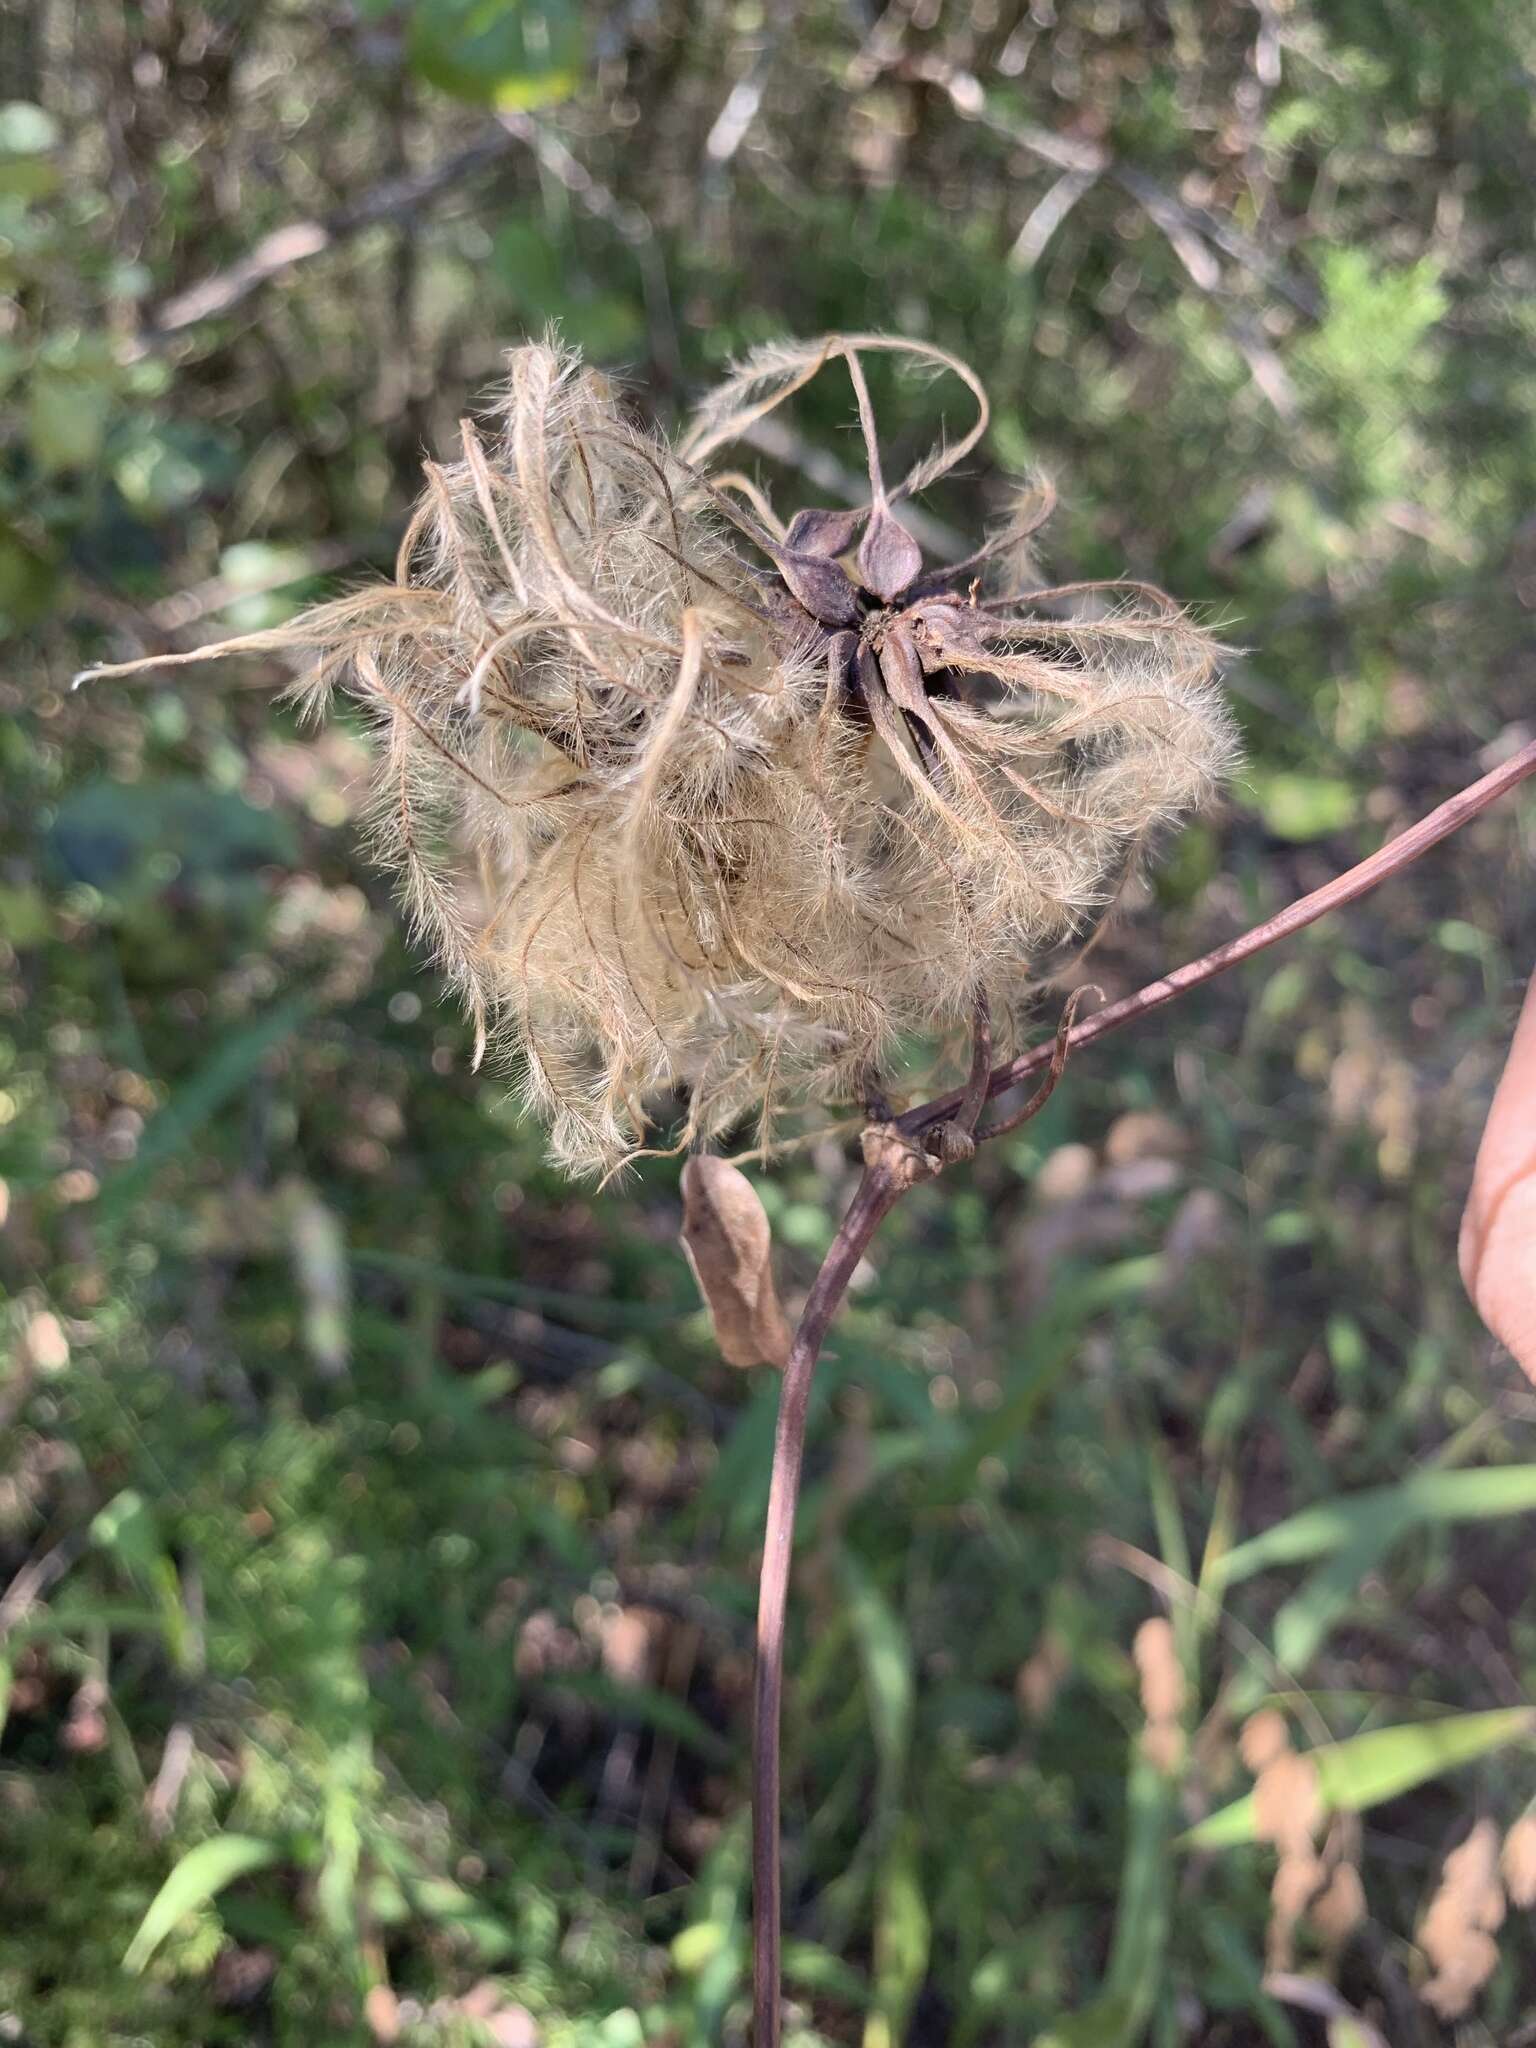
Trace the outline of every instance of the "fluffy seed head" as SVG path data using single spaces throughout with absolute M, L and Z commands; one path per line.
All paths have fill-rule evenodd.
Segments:
M 559 1160 L 578 1172 L 609 1170 L 642 1147 L 670 1096 L 685 1145 L 709 1140 L 753 1112 L 861 1101 L 903 1038 L 958 1045 L 983 993 L 1005 1042 L 1050 956 L 1101 918 L 1160 829 L 1210 799 L 1234 755 L 1210 638 L 1166 599 L 1142 586 L 1041 588 L 1027 544 L 1052 502 L 1038 481 L 1022 489 L 1007 528 L 965 563 L 929 570 L 894 508 L 961 460 L 986 427 L 985 393 L 965 366 L 927 346 L 856 335 L 761 351 L 710 397 L 676 450 L 630 424 L 606 380 L 554 343 L 516 348 L 487 433 L 465 423 L 460 460 L 431 464 L 391 582 L 320 607 L 280 631 L 197 652 L 308 646 L 318 658 L 297 694 L 318 713 L 339 686 L 361 701 L 378 732 L 373 843 L 474 1018 L 480 1047 L 509 1058 Z M 828 368 L 852 379 L 870 460 L 869 500 L 851 513 L 801 512 L 785 525 L 757 486 L 714 465 L 742 429 Z M 976 403 L 971 430 L 887 487 L 861 362 L 882 349 L 957 374 Z

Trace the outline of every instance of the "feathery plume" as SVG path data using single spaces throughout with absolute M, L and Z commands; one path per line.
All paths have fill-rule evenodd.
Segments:
M 293 694 L 318 716 L 339 687 L 361 702 L 378 734 L 371 839 L 475 1023 L 477 1051 L 508 1059 L 559 1160 L 576 1172 L 608 1172 L 647 1146 L 659 1102 L 686 1100 L 674 1149 L 705 1144 L 750 1114 L 863 1101 L 903 1038 L 961 1057 L 977 999 L 986 998 L 1003 1043 L 1016 1034 L 1048 957 L 1101 919 L 1161 829 L 1209 800 L 1235 757 L 1210 637 L 1163 595 L 1139 585 L 1039 587 L 1028 549 L 1053 500 L 1039 481 L 1025 487 L 1006 526 L 966 561 L 929 569 L 895 508 L 960 462 L 986 430 L 987 397 L 969 368 L 931 346 L 860 334 L 760 350 L 708 399 L 676 450 L 630 423 L 607 380 L 553 342 L 516 348 L 486 438 L 467 421 L 458 462 L 431 463 L 391 581 L 318 607 L 288 625 L 170 660 L 308 647 L 315 663 Z M 869 500 L 854 511 L 804 509 L 782 522 L 760 489 L 709 464 L 751 423 L 833 368 L 851 380 L 869 459 Z M 878 350 L 958 376 L 976 404 L 967 432 L 887 485 L 862 360 Z

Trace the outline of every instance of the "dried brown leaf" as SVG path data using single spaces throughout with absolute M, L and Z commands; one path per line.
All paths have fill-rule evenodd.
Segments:
M 487 1978 L 480 1981 L 457 2001 L 459 2013 L 478 2023 L 478 2037 L 496 2044 L 496 2048 L 538 2048 L 540 2033 L 534 2017 L 521 2005 L 507 2000 L 506 1995 L 495 1979 Z
M 1536 1814 L 1528 1812 L 1515 1822 L 1506 1835 L 1501 1856 L 1501 1869 L 1509 1900 L 1518 1907 L 1528 1908 L 1536 1904 Z
M 515 2004 L 507 2004 L 491 2015 L 483 2024 L 495 2048 L 539 2048 L 541 2037 L 536 2021 L 526 2008 Z
M 648 1682 L 654 1659 L 654 1652 L 663 1632 L 663 1618 L 656 1610 L 633 1606 L 616 1609 L 605 1615 L 601 1625 L 600 1645 L 605 1674 L 619 1684 L 640 1686 Z
M 1464 1841 L 1446 1857 L 1440 1884 L 1418 1929 L 1418 1945 L 1434 1966 L 1434 1974 L 1421 1990 L 1424 2000 L 1445 2019 L 1464 2014 L 1497 1965 L 1498 1951 L 1492 1937 L 1505 1917 L 1505 1897 L 1499 1877 L 1499 1833 L 1493 1821 L 1486 1819 L 1478 1821 Z
M 1291 1928 L 1316 1897 L 1325 1879 L 1325 1867 L 1321 1860 L 1307 1853 L 1298 1852 L 1284 1856 L 1278 1866 L 1271 1890 L 1272 1905 L 1276 1920 L 1283 1922 L 1287 1929 Z
M 1284 1853 L 1310 1853 L 1310 1844 L 1323 1812 L 1314 1759 L 1287 1751 L 1273 1758 L 1261 1771 L 1254 1786 L 1254 1828 L 1258 1838 L 1276 1843 Z
M 1239 1738 L 1239 1753 L 1246 1768 L 1256 1775 L 1290 1749 L 1289 1729 L 1283 1715 L 1273 1708 L 1265 1708 L 1256 1712 L 1245 1722 Z
M 1340 1862 L 1308 1909 L 1308 1916 L 1323 1946 L 1329 1950 L 1341 1949 L 1354 1931 L 1367 1917 L 1367 1903 L 1359 1871 L 1352 1862 Z
M 1469 1930 L 1464 1933 L 1459 1949 L 1422 1989 L 1423 2000 L 1445 2020 L 1460 2017 L 1470 2009 L 1478 1993 L 1497 1967 L 1498 1951 L 1493 1938 L 1484 1932 Z
M 1033 1723 L 1042 1722 L 1049 1713 L 1062 1683 L 1072 1669 L 1071 1654 L 1065 1638 L 1049 1627 L 1041 1637 L 1032 1655 L 1020 1666 L 1015 1679 L 1015 1693 L 1022 1713 Z
M 364 2000 L 364 2020 L 375 2042 L 385 2048 L 399 2039 L 401 2030 L 399 2003 L 394 1992 L 386 1983 L 375 1983 L 369 1987 Z
M 1183 1670 L 1178 1655 L 1172 1627 L 1165 1617 L 1153 1617 L 1144 1622 L 1136 1632 L 1132 1654 L 1139 1674 L 1142 1705 L 1148 1721 L 1155 1724 L 1177 1721 L 1183 1709 L 1185 1691 Z
M 1104 1142 L 1104 1155 L 1107 1165 L 1120 1165 L 1149 1158 L 1174 1159 L 1182 1157 L 1189 1149 L 1188 1134 L 1170 1118 L 1156 1112 L 1132 1111 L 1119 1116 L 1110 1127 Z
M 753 1184 L 739 1169 L 716 1157 L 701 1155 L 688 1159 L 681 1174 L 684 1211 L 681 1241 L 709 1311 L 719 1349 L 728 1363 L 744 1367 L 764 1362 L 783 1369 L 788 1357 L 792 1335 L 778 1299 L 771 1268 L 771 1232 L 767 1216 Z

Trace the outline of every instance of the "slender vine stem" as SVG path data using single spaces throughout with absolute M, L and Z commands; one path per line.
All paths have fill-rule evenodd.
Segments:
M 754 1737 L 753 1818 L 754 2048 L 779 2048 L 781 2033 L 781 1962 L 780 1741 L 786 1613 L 797 1507 L 813 1376 L 830 1324 L 879 1225 L 908 1189 L 944 1169 L 945 1147 L 922 1143 L 958 1117 L 970 1129 L 983 1103 L 978 1070 L 991 1036 L 984 1008 L 979 1008 L 973 1039 L 973 1070 L 965 1088 L 917 1107 L 888 1122 L 871 1124 L 864 1134 L 865 1170 L 806 1300 L 784 1374 L 777 1422 L 759 1589 Z M 1048 1078 L 1017 1112 L 1003 1114 L 974 1132 L 980 1141 L 1015 1129 L 1041 1108 L 1074 1052 L 1238 964 L 1371 890 L 1431 849 L 1536 772 L 1535 740 L 1369 857 L 1243 934 L 1100 1010 L 1079 1025 L 1072 1021 L 1076 1003 L 1070 1003 L 1055 1038 L 990 1071 L 984 1098 L 996 1097 L 1044 1067 Z
M 1363 861 L 1232 940 L 1100 1010 L 1070 1030 L 1067 1047 L 1069 1055 L 1237 965 L 1333 911 L 1358 899 L 1445 839 L 1518 784 L 1536 774 L 1536 741 L 1532 741 L 1477 781 L 1466 787 Z M 988 1096 L 1000 1094 L 1051 1062 L 1054 1047 L 1046 1042 L 991 1073 Z M 951 1115 L 962 1099 L 961 1090 L 912 1109 L 897 1119 L 900 1128 L 914 1134 Z
M 989 1096 L 992 1043 L 990 1008 L 986 993 L 978 992 L 975 1001 L 972 1031 L 972 1061 L 971 1070 L 953 1119 L 963 1133 L 972 1137 L 976 1132 L 978 1120 Z
M 755 2048 L 777 2048 L 780 2030 L 780 1975 L 781 1878 L 779 1828 L 783 1646 L 794 1529 L 812 1381 L 826 1332 L 872 1236 L 903 1190 L 890 1166 L 878 1159 L 867 1167 L 809 1294 L 785 1368 L 776 1429 L 759 1590 L 754 1733 L 753 1827 Z

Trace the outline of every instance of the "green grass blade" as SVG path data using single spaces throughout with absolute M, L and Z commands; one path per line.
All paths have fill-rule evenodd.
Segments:
M 1101 1994 L 1077 2012 L 1058 2019 L 1037 2040 L 1034 2048 L 1130 2048 L 1141 2040 L 1160 1989 L 1170 1930 L 1174 1891 L 1169 1864 L 1177 1782 L 1137 1753 L 1133 1759 L 1127 1785 L 1128 1827 L 1109 1963 Z
M 1427 1469 L 1392 1487 L 1374 1489 L 1304 1509 L 1229 1552 L 1216 1571 L 1217 1582 L 1225 1588 L 1275 1566 L 1307 1562 L 1379 1535 L 1383 1548 L 1414 1523 L 1490 1519 L 1536 1510 L 1536 1464 L 1455 1471 Z
M 871 2006 L 863 2033 L 863 2048 L 897 2048 L 905 2039 L 912 2011 L 927 1972 L 931 1941 L 930 1916 L 922 1885 L 915 1829 L 910 1822 L 900 1828 L 883 1856 L 876 1887 L 873 1933 L 873 1980 Z
M 555 1310 L 568 1320 L 640 1330 L 661 1330 L 675 1327 L 678 1311 L 665 1306 L 612 1301 L 521 1281 L 502 1275 L 462 1271 L 422 1258 L 378 1248 L 352 1247 L 349 1254 L 352 1266 L 415 1282 L 429 1283 L 451 1296 Z
M 893 1802 L 905 1772 L 911 1736 L 915 1693 L 910 1641 L 900 1618 L 851 1554 L 844 1553 L 842 1568 L 849 1619 L 860 1659 L 874 1740 L 880 1766 L 882 1804 Z
M 1170 1827 L 1175 1807 L 1177 1779 L 1150 1762 L 1137 1751 L 1127 1783 L 1128 1829 L 1105 1992 L 1110 1999 L 1126 1995 L 1137 2014 L 1136 2025 L 1144 2024 L 1154 2002 L 1169 1934 L 1173 1893 L 1169 1869 Z
M 97 1223 L 113 1222 L 140 1196 L 162 1167 L 188 1147 L 206 1123 L 244 1088 L 270 1050 L 292 1034 L 317 1007 L 318 997 L 307 991 L 280 1002 L 243 1027 L 222 1037 L 202 1065 L 185 1081 L 146 1126 L 133 1158 L 103 1181 L 94 1212 Z
M 141 1972 L 164 1940 L 187 1914 L 204 1904 L 242 1876 L 280 1861 L 283 1852 L 277 1843 L 261 1838 L 236 1834 L 222 1834 L 196 1845 L 178 1861 L 151 1903 L 124 1956 L 123 1968 L 133 1974 Z
M 1516 1740 L 1536 1734 L 1536 1708 L 1515 1708 L 1444 1717 L 1434 1721 L 1376 1729 L 1309 1752 L 1317 1767 L 1319 1789 L 1325 1812 L 1362 1812 Z M 1232 1847 L 1254 1839 L 1254 1800 L 1250 1794 L 1215 1813 L 1180 1837 L 1179 1846 L 1193 1849 Z
M 548 1680 L 551 1691 L 591 1702 L 613 1717 L 641 1722 L 655 1731 L 667 1734 L 695 1753 L 720 1765 L 729 1761 L 733 1753 L 729 1744 L 683 1701 L 656 1687 L 612 1679 L 604 1673 L 562 1673 Z

